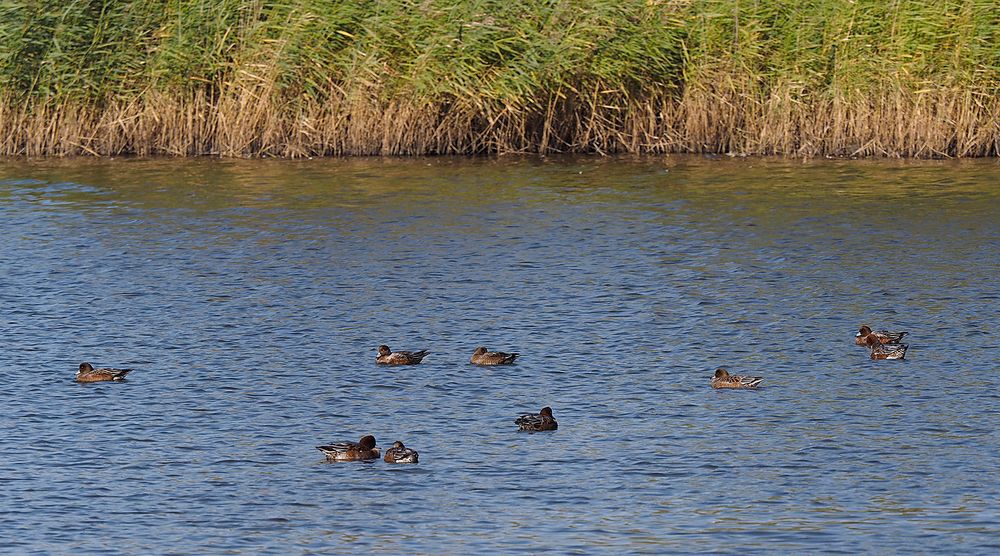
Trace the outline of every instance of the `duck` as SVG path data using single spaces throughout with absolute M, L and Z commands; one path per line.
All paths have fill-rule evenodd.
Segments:
M 95 368 L 88 362 L 84 362 L 79 365 L 79 368 L 75 376 L 75 381 L 83 383 L 87 382 L 110 381 L 123 381 L 128 373 L 133 369 Z
M 374 436 L 370 435 L 366 435 L 361 438 L 358 443 L 347 441 L 331 443 L 327 445 L 317 446 L 317 449 L 324 453 L 328 461 L 349 461 L 378 459 L 380 455 L 380 449 L 376 447 L 376 440 Z
M 856 335 L 856 345 L 865 346 L 867 337 L 873 336 L 882 344 L 898 344 L 904 336 L 909 332 L 890 332 L 885 330 L 879 331 L 873 331 L 867 324 L 860 327 L 859 331 Z
M 869 347 L 871 360 L 896 359 L 904 359 L 906 350 L 908 349 L 908 344 L 884 344 L 873 334 L 869 334 L 866 338 L 865 344 Z
M 542 408 L 538 414 L 524 414 L 520 416 L 513 422 L 519 426 L 519 431 L 549 431 L 558 429 L 558 425 L 552 414 L 552 409 L 547 406 Z
M 422 360 L 429 352 L 426 349 L 415 352 L 405 351 L 392 352 L 387 345 L 380 345 L 378 348 L 378 355 L 376 359 L 377 364 L 396 365 L 412 365 L 419 364 Z
M 736 375 L 730 375 L 726 369 L 722 368 L 718 368 L 711 380 L 711 387 L 717 389 L 750 389 L 757 388 L 759 384 L 763 381 L 763 377 Z
M 519 355 L 518 353 L 494 352 L 488 351 L 486 347 L 480 346 L 475 350 L 470 359 L 471 364 L 491 366 L 494 365 L 513 364 L 515 360 Z
M 418 463 L 419 454 L 414 450 L 405 447 L 403 443 L 397 440 L 393 443 L 392 447 L 387 450 L 383 459 L 387 463 Z

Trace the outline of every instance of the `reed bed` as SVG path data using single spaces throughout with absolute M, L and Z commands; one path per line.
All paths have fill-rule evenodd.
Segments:
M 9 1 L 0 6 L 0 155 L 173 155 L 260 156 L 387 155 L 590 152 L 597 153 L 718 153 L 805 156 L 998 156 L 1000 147 L 1000 10 L 994 0 L 465 0 L 358 0 L 174 0 L 122 2 L 94 1 Z

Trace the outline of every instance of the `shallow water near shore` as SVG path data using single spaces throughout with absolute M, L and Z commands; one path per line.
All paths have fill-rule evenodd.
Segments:
M 13 552 L 284 554 L 373 550 L 395 553 L 626 552 L 993 553 L 1000 549 L 1000 341 L 1000 165 L 995 161 L 799 161 L 670 157 L 662 158 L 367 159 L 286 161 L 148 160 L 0 162 L 0 297 L 5 376 L 2 398 L 4 433 L 0 440 L 0 544 Z M 421 453 L 420 464 L 326 463 L 314 446 L 371 433 L 384 451 L 397 438 Z M 872 361 L 852 340 L 860 324 L 910 332 L 904 361 Z M 75 384 L 72 373 L 81 361 L 135 369 L 126 383 Z M 715 367 L 766 377 L 759 391 L 713 391 L 707 384 Z M 373 364 L 377 345 L 432 351 L 420 366 L 385 368 Z M 513 418 L 551 405 L 560 430 L 550 433 L 517 433 Z M 476 345 L 523 354 L 515 366 L 482 368 L 467 364 Z

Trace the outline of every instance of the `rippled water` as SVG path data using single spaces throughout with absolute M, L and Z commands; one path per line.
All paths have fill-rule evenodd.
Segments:
M 1000 344 L 997 337 L 1000 283 L 1000 166 L 995 162 L 799 162 L 672 157 L 659 159 L 414 159 L 410 160 L 5 162 L 0 165 L 0 325 L 5 365 L 0 446 L 0 545 L 13 552 L 278 554 L 375 550 L 392 553 L 581 552 L 994 552 L 1000 549 Z M 418 466 L 324 462 L 314 445 L 374 433 L 383 449 L 399 438 L 422 454 Z M 860 323 L 910 331 L 907 360 L 873 362 L 852 340 Z M 72 374 L 81 360 L 136 369 L 124 384 L 76 385 Z M 708 376 L 719 366 L 767 377 L 760 391 L 713 391 Z M 561 427 L 552 434 L 517 434 L 512 419 L 550 404 Z M 467 358 L 478 344 L 524 354 L 512 368 L 472 368 Z M 376 368 L 375 347 L 433 351 L 419 367 Z

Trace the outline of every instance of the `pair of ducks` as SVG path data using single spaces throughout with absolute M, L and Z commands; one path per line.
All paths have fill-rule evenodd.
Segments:
M 380 450 L 376 445 L 376 438 L 372 435 L 366 435 L 357 442 L 337 442 L 326 445 L 317 446 L 317 449 L 324 453 L 329 461 L 350 461 L 378 459 L 380 455 Z M 418 463 L 419 455 L 416 451 L 405 447 L 403 442 L 396 440 L 392 447 L 387 450 L 383 459 L 388 463 Z
M 389 365 L 415 365 L 420 363 L 429 352 L 427 349 L 414 352 L 408 351 L 393 351 L 386 345 L 379 345 L 375 363 Z M 470 359 L 471 364 L 482 365 L 496 365 L 513 364 L 519 353 L 493 352 L 484 347 L 480 346 L 474 352 Z
M 900 343 L 903 337 L 909 333 L 905 332 L 891 332 L 886 330 L 874 331 L 867 325 L 862 325 L 856 335 L 856 345 L 869 347 L 870 353 L 871 360 L 896 359 L 904 359 L 908 344 L 904 344 Z
M 380 450 L 376 445 L 376 438 L 372 435 L 366 435 L 357 442 L 344 441 L 323 445 L 317 447 L 326 457 L 330 461 L 353 461 L 379 459 Z M 558 426 L 550 407 L 546 406 L 537 414 L 523 414 L 514 421 L 521 431 L 535 432 L 556 430 Z M 397 441 L 387 450 L 383 460 L 388 463 L 418 463 L 419 455 L 416 451 L 405 447 L 401 441 Z

